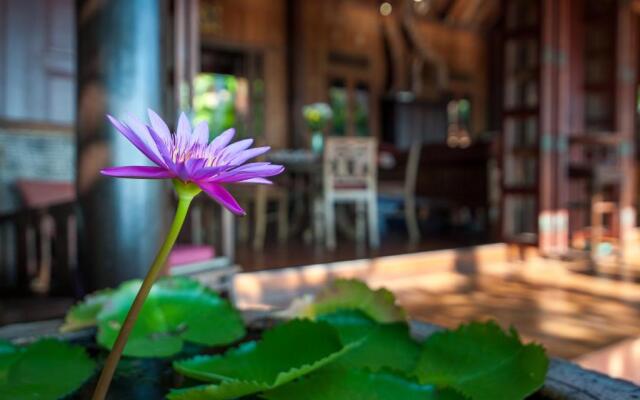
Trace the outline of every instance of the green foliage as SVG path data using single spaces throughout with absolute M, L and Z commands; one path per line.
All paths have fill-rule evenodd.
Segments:
M 421 383 L 435 385 L 454 389 L 474 400 L 507 400 L 522 399 L 539 389 L 544 382 L 549 362 L 544 349 L 538 344 L 522 344 L 516 331 L 505 332 L 494 322 L 465 324 L 453 331 L 438 332 L 429 337 L 424 344 L 416 373 Z
M 206 346 L 212 346 L 229 344 L 244 336 L 245 331 L 240 315 L 229 302 L 220 298 L 217 294 L 196 282 L 185 278 L 170 278 L 159 281 L 152 289 L 141 311 L 124 350 L 124 355 L 139 357 L 166 357 L 181 352 L 184 341 Z M 138 285 L 128 284 L 119 289 L 109 300 L 98 314 L 98 343 L 107 348 L 111 348 L 117 337 L 118 333 L 138 290 Z
M 244 336 L 245 330 L 240 316 L 230 303 L 196 281 L 185 277 L 161 278 L 154 286 L 142 309 L 123 354 L 128 356 L 143 357 L 168 357 L 181 351 L 185 341 L 205 346 L 225 345 L 234 342 Z M 111 348 L 142 281 L 134 280 L 123 283 L 115 290 L 106 290 L 90 295 L 82 302 L 73 307 L 66 316 L 63 330 L 68 331 L 98 325 L 97 342 L 107 348 Z
M 315 318 L 340 311 L 351 310 L 356 310 L 361 312 L 376 322 L 385 323 L 402 322 L 406 321 L 406 316 L 404 311 L 396 302 L 395 296 L 389 291 L 383 288 L 376 290 L 372 290 L 362 281 L 353 279 L 349 280 L 345 279 L 338 279 L 333 282 L 318 294 L 312 304 L 307 307 L 300 312 L 300 316 Z
M 208 123 L 211 137 L 215 137 L 224 131 L 231 128 L 235 128 L 239 137 L 244 137 L 246 129 L 246 124 L 243 120 L 242 111 L 236 107 L 236 101 L 244 95 L 240 90 L 241 82 L 246 83 L 245 79 L 231 75 L 212 73 L 199 73 L 194 80 L 194 91 L 193 100 L 194 122 L 199 122 L 204 121 Z
M 317 295 L 313 301 L 301 302 L 283 314 L 307 318 L 291 320 L 265 332 L 260 340 L 245 343 L 220 355 L 199 356 L 174 362 L 174 369 L 186 377 L 205 382 L 196 386 L 173 390 L 167 397 L 172 400 L 226 400 L 256 394 L 270 400 L 308 399 L 357 400 L 435 399 L 442 400 L 522 400 L 544 384 L 549 361 L 542 346 L 534 344 L 523 344 L 514 329 L 506 333 L 494 322 L 464 324 L 457 329 L 437 332 L 421 344 L 411 338 L 404 311 L 397 303 L 393 294 L 385 289 L 373 290 L 358 280 L 337 280 Z M 206 346 L 228 344 L 242 337 L 245 332 L 239 315 L 229 303 L 195 281 L 184 278 L 161 279 L 154 287 L 144 306 L 125 350 L 126 355 L 145 357 L 169 356 L 180 352 L 185 341 Z M 111 346 L 140 285 L 140 281 L 129 281 L 115 290 L 99 292 L 72 308 L 66 318 L 65 329 L 75 329 L 98 325 L 98 342 L 105 347 Z M 70 382 L 58 377 L 55 383 L 40 380 L 40 365 L 22 369 L 18 376 L 29 377 L 29 387 L 14 378 L 14 371 L 30 351 L 0 340 L 0 398 L 21 398 L 22 391 L 53 390 L 68 392 L 79 386 L 88 376 L 79 375 Z M 62 356 L 44 348 L 61 363 L 70 360 L 75 363 L 79 355 Z M 55 369 L 65 371 L 64 365 L 53 363 Z
M 373 372 L 355 369 L 325 368 L 297 381 L 264 393 L 262 397 L 269 400 L 329 400 L 427 400 L 444 399 L 437 395 L 433 386 L 427 385 L 421 385 L 396 375 L 386 372 Z
M 67 313 L 63 326 L 60 328 L 62 332 L 68 332 L 91 327 L 97 325 L 97 315 L 103 307 L 105 303 L 115 291 L 112 289 L 105 289 L 91 294 L 85 297 L 83 301 L 73 306 Z
M 413 375 L 420 353 L 420 345 L 411 338 L 408 327 L 406 323 L 378 324 L 361 313 L 352 311 L 343 311 L 320 317 L 320 320 L 327 322 L 337 329 L 343 343 L 361 341 L 361 344 L 334 362 L 335 365 L 342 366 L 346 369 L 362 368 L 375 372 L 383 369 L 395 371 L 405 376 Z
M 335 329 L 326 323 L 303 320 L 293 320 L 267 331 L 260 342 L 249 342 L 222 355 L 210 356 L 199 356 L 191 359 L 175 362 L 174 367 L 178 372 L 189 377 L 216 383 L 172 391 L 168 397 L 172 400 L 183 400 L 206 399 L 215 400 L 230 399 L 275 388 L 313 371 L 329 363 L 359 344 L 358 342 L 343 345 Z
M 55 400 L 68 395 L 77 390 L 95 371 L 95 362 L 91 360 L 81 347 L 75 346 L 53 339 L 43 339 L 25 348 L 9 346 L 5 343 L 0 344 L 0 398 L 5 399 L 36 400 Z
M 16 347 L 10 342 L 6 340 L 0 339 L 0 355 L 2 355 L 12 353 L 16 351 Z

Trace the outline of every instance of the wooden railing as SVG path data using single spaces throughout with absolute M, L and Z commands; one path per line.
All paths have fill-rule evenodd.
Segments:
M 69 294 L 74 290 L 76 277 L 77 244 L 75 201 L 41 208 L 24 209 L 10 214 L 0 215 L 0 296 L 33 293 L 50 293 Z

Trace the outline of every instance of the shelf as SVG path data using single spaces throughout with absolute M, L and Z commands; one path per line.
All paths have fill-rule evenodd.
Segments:
M 536 116 L 538 113 L 538 108 L 537 106 L 535 107 L 516 108 L 510 109 L 505 109 L 503 112 L 504 116 L 507 117 L 515 118 L 520 117 L 527 117 Z
M 506 79 L 510 79 L 518 81 L 533 81 L 537 82 L 539 77 L 540 72 L 538 67 L 529 67 L 528 69 L 520 68 L 516 71 L 510 71 L 506 72 Z
M 538 157 L 539 153 L 539 149 L 536 147 L 513 147 L 515 148 L 508 149 L 508 155 L 512 156 L 521 157 Z
M 510 40 L 525 39 L 538 39 L 540 34 L 540 28 L 537 26 L 533 27 L 513 29 L 509 29 L 505 30 L 504 35 L 506 41 Z
M 624 138 L 619 133 L 615 132 L 605 131 L 600 132 L 595 132 L 587 133 L 573 134 L 569 136 L 569 141 L 570 145 L 597 146 L 616 146 L 624 142 Z
M 510 186 L 505 184 L 502 189 L 504 195 L 537 195 L 538 189 L 536 185 L 514 185 Z

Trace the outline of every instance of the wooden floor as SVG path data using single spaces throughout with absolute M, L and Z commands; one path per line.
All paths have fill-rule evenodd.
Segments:
M 295 296 L 338 276 L 355 276 L 368 280 L 374 287 L 385 286 L 395 292 L 403 306 L 407 308 L 411 317 L 450 327 L 472 320 L 492 318 L 504 326 L 514 325 L 527 340 L 533 340 L 543 343 L 552 355 L 572 359 L 626 339 L 640 336 L 640 279 L 626 279 L 640 274 L 621 274 L 610 271 L 600 276 L 576 269 L 574 264 L 558 261 L 535 259 L 525 263 L 507 261 L 507 257 L 496 256 L 505 250 L 499 245 L 478 246 L 461 252 L 451 250 L 431 251 L 388 257 L 375 257 L 343 262 L 325 262 L 302 268 L 288 268 L 241 274 L 236 280 L 236 299 L 240 302 L 269 304 L 269 293 L 278 298 L 277 306 L 282 307 L 284 296 Z M 70 303 L 70 299 L 31 298 L 0 302 L 0 325 L 15 322 L 60 317 Z M 295 266 L 299 260 L 283 251 L 280 255 L 270 256 L 274 269 L 283 258 Z M 355 256 L 345 249 L 331 255 L 317 256 L 337 259 Z M 401 252 L 403 248 L 388 243 L 385 252 Z M 255 265 L 259 264 L 258 258 L 254 256 Z
M 423 235 L 420 242 L 415 244 L 409 243 L 404 229 L 394 231 L 384 237 L 378 249 L 372 250 L 363 243 L 357 244 L 352 238 L 345 238 L 338 241 L 336 249 L 332 251 L 327 250 L 323 245 L 306 241 L 299 237 L 291 237 L 285 242 L 281 243 L 274 239 L 267 241 L 264 250 L 253 250 L 250 243 L 239 243 L 236 247 L 236 263 L 241 266 L 244 271 L 258 271 L 304 265 L 362 259 L 461 247 L 484 244 L 492 242 L 490 236 L 484 233 L 472 233 L 465 231 Z
M 547 271 L 529 271 L 527 275 L 502 275 L 480 274 L 473 276 L 451 274 L 434 277 L 435 280 L 442 281 L 442 285 L 422 285 L 418 282 L 411 286 L 396 291 L 401 303 L 407 308 L 412 317 L 452 328 L 465 321 L 494 318 L 504 327 L 515 326 L 524 338 L 544 344 L 552 355 L 572 359 L 633 336 L 640 336 L 640 303 L 625 296 L 616 295 L 616 286 L 628 284 L 611 282 L 611 290 L 591 290 L 589 286 L 601 286 L 600 278 L 566 275 L 554 282 L 554 276 L 565 275 L 560 271 L 551 272 Z M 631 292 L 640 294 L 640 286 L 633 284 L 633 288 L 622 289 L 627 295 Z M 449 285 L 453 281 L 458 281 L 457 285 Z
M 573 266 L 565 262 L 537 259 L 527 262 L 482 262 L 480 267 L 474 266 L 473 260 L 465 259 L 461 262 L 443 256 L 446 252 L 425 252 L 420 254 L 311 266 L 307 272 L 298 268 L 240 276 L 237 280 L 237 298 L 249 305 L 261 303 L 281 307 L 288 288 L 306 285 L 302 292 L 338 276 L 354 276 L 367 279 L 372 286 L 386 286 L 394 292 L 411 317 L 449 327 L 473 320 L 495 319 L 504 327 L 515 326 L 524 338 L 544 344 L 552 355 L 572 359 L 628 338 L 640 336 L 640 284 L 624 281 L 614 274 L 601 277 L 574 271 Z M 392 274 L 394 266 L 400 271 L 411 271 Z M 290 295 L 298 295 L 301 290 L 292 290 Z

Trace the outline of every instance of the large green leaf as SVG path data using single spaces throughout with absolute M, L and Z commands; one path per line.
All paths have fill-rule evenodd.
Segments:
M 16 346 L 15 346 L 9 341 L 2 339 L 0 339 L 0 355 L 6 354 L 9 353 L 14 353 L 16 350 Z
M 84 300 L 70 308 L 65 317 L 64 325 L 60 328 L 62 332 L 68 332 L 90 327 L 97 325 L 97 316 L 114 291 L 113 289 L 105 289 L 86 296 Z
M 4 399 L 37 400 L 55 400 L 63 397 L 75 391 L 94 373 L 95 363 L 85 352 L 83 348 L 53 339 L 43 339 L 25 348 L 16 348 L 11 352 L 0 353 L 0 398 Z
M 383 323 L 401 322 L 406 320 L 406 316 L 404 311 L 396 302 L 395 296 L 391 292 L 384 288 L 376 290 L 372 290 L 363 281 L 352 279 L 353 280 L 338 279 L 328 286 L 317 295 L 314 302 L 306 311 L 307 316 L 313 318 L 343 310 L 357 310 L 362 312 L 375 321 Z
M 541 387 L 544 382 L 549 362 L 544 349 L 540 345 L 534 344 L 523 345 L 516 331 L 505 332 L 494 322 L 465 324 L 453 331 L 436 332 L 425 341 L 416 373 L 421 383 L 452 388 L 474 400 L 510 400 L 523 399 Z
M 144 304 L 124 350 L 124 355 L 140 357 L 166 357 L 180 352 L 185 341 L 207 346 L 225 345 L 233 342 L 245 335 L 245 329 L 240 315 L 227 300 L 222 299 L 214 292 L 192 280 L 184 278 L 165 278 L 155 284 Z M 98 327 L 97 342 L 110 349 L 116 339 L 122 324 L 136 295 L 141 282 L 128 282 L 111 295 L 97 315 Z
M 353 368 L 360 368 L 375 371 L 386 369 L 395 371 L 407 376 L 414 372 L 420 353 L 420 345 L 410 337 L 409 329 L 406 323 L 379 324 L 373 321 L 362 313 L 355 311 L 343 311 L 323 316 L 318 320 L 326 321 L 337 329 L 343 343 L 350 343 L 362 339 L 362 343 L 339 359 L 335 363 L 348 369 Z
M 5 381 L 8 371 L 10 367 L 19 357 L 22 350 L 14 345 L 10 342 L 5 340 L 0 340 L 0 384 Z
M 231 399 L 271 389 L 291 381 L 329 363 L 359 344 L 359 341 L 343 346 L 335 329 L 325 323 L 306 320 L 292 320 L 265 333 L 261 341 L 247 343 L 222 355 L 208 356 L 199 356 L 191 359 L 175 362 L 174 366 L 177 371 L 189 377 L 216 383 L 211 385 L 206 385 L 172 391 L 168 398 L 174 400 L 188 400 L 203 399 L 216 400 Z
M 342 369 L 329 367 L 313 373 L 297 381 L 287 384 L 265 393 L 261 397 L 270 400 L 297 400 L 301 399 L 310 400 L 419 400 L 454 399 L 454 397 L 444 397 L 437 394 L 434 387 L 430 385 L 422 385 L 402 377 L 386 372 L 374 372 L 355 369 Z

